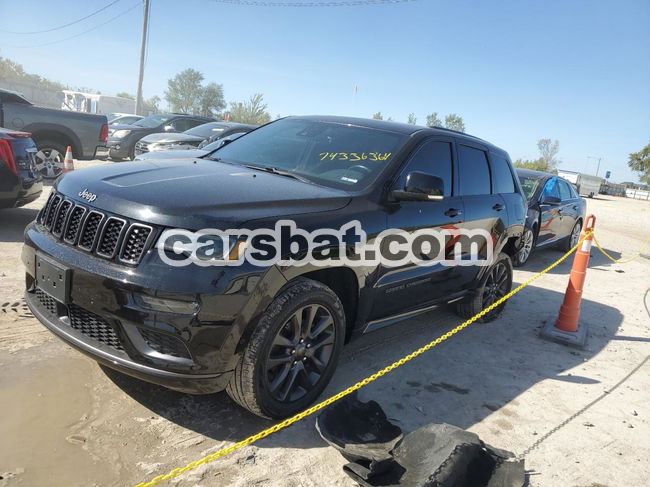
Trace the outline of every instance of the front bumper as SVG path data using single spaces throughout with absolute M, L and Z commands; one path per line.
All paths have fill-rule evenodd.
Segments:
M 117 350 L 99 341 L 88 337 L 88 335 L 71 327 L 68 311 L 56 312 L 47 309 L 37 298 L 37 293 L 28 291 L 25 295 L 26 301 L 34 316 L 52 332 L 65 342 L 105 366 L 134 377 L 178 391 L 197 394 L 218 392 L 224 390 L 231 376 L 231 372 L 218 374 L 190 374 L 158 369 L 134 361 L 123 351 Z M 57 305 L 59 309 L 66 306 Z
M 121 159 L 130 157 L 131 153 L 131 148 L 133 144 L 130 141 L 130 137 L 125 137 L 124 139 L 120 139 L 114 140 L 109 139 L 106 144 L 108 156 L 112 158 L 117 158 Z
M 26 229 L 22 257 L 26 270 L 27 303 L 37 318 L 60 338 L 99 362 L 133 376 L 177 390 L 195 393 L 217 392 L 224 388 L 239 358 L 241 340 L 245 331 L 268 304 L 266 297 L 260 294 L 257 285 L 265 289 L 274 287 L 263 280 L 266 275 L 279 287 L 285 282 L 276 268 L 257 273 L 252 270 L 184 267 L 172 268 L 160 261 L 156 251 L 148 251 L 138 266 L 126 266 L 64 243 L 45 229 L 39 222 L 32 222 Z M 36 275 L 37 264 L 43 260 L 61 268 L 68 277 L 64 287 L 68 289 L 67 297 L 54 299 L 55 292 L 48 289 L 48 279 L 42 276 L 43 267 Z M 239 283 L 237 293 L 231 290 Z

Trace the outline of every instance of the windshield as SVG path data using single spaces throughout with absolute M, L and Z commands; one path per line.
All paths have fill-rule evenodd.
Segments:
M 540 180 L 539 178 L 532 177 L 519 175 L 519 179 L 521 184 L 524 195 L 528 201 L 532 198 L 539 184 Z
M 208 138 L 212 136 L 216 135 L 224 131 L 226 127 L 222 124 L 217 122 L 211 122 L 204 124 L 200 125 L 185 131 L 184 133 L 190 135 L 204 138 Z
M 171 119 L 172 117 L 168 115 L 154 115 L 147 117 L 143 118 L 134 123 L 132 125 L 149 128 L 153 128 L 158 126 Z
M 282 119 L 251 132 L 247 136 L 234 141 L 211 154 L 210 158 L 236 164 L 270 167 L 298 175 L 315 183 L 337 188 L 359 190 L 371 183 L 388 164 L 407 140 L 408 136 L 404 134 L 334 122 L 297 119 Z

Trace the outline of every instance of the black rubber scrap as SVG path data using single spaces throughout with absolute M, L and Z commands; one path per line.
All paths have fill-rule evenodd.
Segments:
M 480 440 L 477 435 L 449 424 L 428 424 L 404 436 L 400 428 L 390 422 L 376 401 L 362 402 L 355 395 L 351 395 L 326 409 L 317 419 L 316 427 L 325 441 L 342 453 L 349 463 L 343 467 L 345 472 L 359 484 L 365 487 L 386 487 L 397 486 L 420 487 L 522 487 L 525 482 L 524 462 L 515 458 L 511 452 L 491 447 Z

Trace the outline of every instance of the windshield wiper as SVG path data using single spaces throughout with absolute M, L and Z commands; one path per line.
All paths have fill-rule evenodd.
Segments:
M 254 165 L 255 164 L 243 164 L 243 166 L 250 169 L 263 171 L 282 176 L 291 178 L 307 183 L 312 183 L 309 179 L 299 176 L 293 173 L 287 171 L 281 170 L 275 167 Z

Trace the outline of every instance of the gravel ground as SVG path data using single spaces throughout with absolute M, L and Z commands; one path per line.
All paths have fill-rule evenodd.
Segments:
M 360 391 L 361 400 L 375 399 L 406 432 L 431 422 L 448 422 L 475 432 L 489 444 L 520 453 L 540 441 L 525 457 L 530 486 L 645 486 L 650 476 L 650 359 L 649 305 L 650 261 L 643 257 L 629 264 L 612 264 L 594 248 L 583 297 L 581 323 L 589 328 L 588 347 L 579 351 L 537 338 L 543 323 L 556 317 L 571 264 L 568 260 L 513 298 L 497 322 L 474 325 L 431 351 Z M 49 187 L 40 199 L 26 208 L 0 211 L 0 412 L 0 486 L 111 486 L 132 485 L 213 452 L 272 424 L 235 407 L 225 394 L 191 397 L 105 371 L 52 336 L 32 317 L 21 301 L 24 277 L 20 256 L 23 229 L 46 200 Z M 173 481 L 171 485 L 353 486 L 342 470 L 343 458 L 321 441 L 314 427 L 314 418 L 308 418 L 290 428 Z M 368 335 L 347 346 L 327 395 L 346 387 L 454 327 L 460 321 L 450 310 L 440 309 Z M 650 231 L 650 203 L 603 196 L 588 201 L 588 211 L 597 214 L 597 238 L 616 256 L 626 256 L 637 250 Z M 520 283 L 562 255 L 549 248 L 535 252 L 525 267 L 515 271 L 515 283 Z M 77 163 L 77 170 L 100 162 Z

